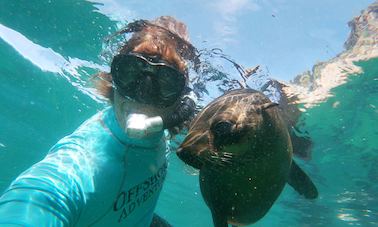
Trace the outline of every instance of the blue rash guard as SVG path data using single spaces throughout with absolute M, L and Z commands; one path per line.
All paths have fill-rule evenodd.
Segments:
M 163 131 L 141 139 L 130 139 L 123 131 L 116 120 L 113 108 L 108 108 L 94 116 L 81 125 L 74 133 L 62 139 L 52 148 L 44 159 L 37 163 L 17 177 L 0 198 L 0 226 L 119 226 L 139 226 L 146 227 L 150 225 L 155 207 L 165 178 L 167 169 L 166 144 Z

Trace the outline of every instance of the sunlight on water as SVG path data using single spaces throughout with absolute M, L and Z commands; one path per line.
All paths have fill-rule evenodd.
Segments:
M 55 52 L 50 48 L 40 47 L 42 46 L 37 45 L 29 40 L 24 36 L 18 32 L 4 26 L 0 23 L 0 37 L 19 52 L 22 56 L 30 61 L 39 68 L 44 71 L 57 72 L 55 73 L 63 74 L 62 68 L 69 63 L 63 57 Z
M 0 37 L 10 45 L 21 55 L 43 71 L 56 73 L 68 80 L 72 85 L 85 94 L 97 101 L 102 102 L 104 100 L 92 91 L 94 90 L 85 86 L 89 77 L 83 78 L 83 73 L 80 69 L 85 67 L 100 71 L 108 71 L 109 67 L 96 64 L 92 62 L 70 57 L 66 60 L 63 56 L 55 52 L 50 48 L 46 48 L 38 45 L 29 40 L 20 33 L 0 24 Z
M 350 213 L 354 211 L 350 209 L 340 209 L 339 211 L 338 218 L 343 221 L 350 222 L 354 222 L 359 220 L 352 215 L 354 214 Z M 352 223 L 348 223 L 348 224 L 353 225 Z

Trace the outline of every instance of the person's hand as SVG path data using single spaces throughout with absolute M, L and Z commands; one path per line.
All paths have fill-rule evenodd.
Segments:
M 189 96 L 184 96 L 181 101 L 180 105 L 176 108 L 175 112 L 168 115 L 162 117 L 163 121 L 163 127 L 166 129 L 171 129 L 175 128 L 180 129 L 184 126 L 184 124 L 188 125 L 191 120 L 194 116 L 195 110 L 196 105 L 194 99 Z

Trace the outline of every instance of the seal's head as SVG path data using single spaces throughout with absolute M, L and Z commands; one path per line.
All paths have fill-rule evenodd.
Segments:
M 264 117 L 277 117 L 269 111 L 275 112 L 274 108 L 277 104 L 273 103 L 260 92 L 250 89 L 241 89 L 232 91 L 218 98 L 205 107 L 197 116 L 193 121 L 189 130 L 189 133 L 180 147 L 177 154 L 183 161 L 192 166 L 199 169 L 206 163 L 217 163 L 221 165 L 245 156 L 245 153 L 254 150 L 252 146 L 260 146 L 259 138 L 263 138 L 260 134 L 268 132 L 272 127 L 267 127 L 266 123 L 271 121 L 264 121 Z

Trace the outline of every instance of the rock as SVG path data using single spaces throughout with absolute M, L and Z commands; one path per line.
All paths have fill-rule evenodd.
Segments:
M 307 108 L 311 107 L 325 100 L 332 95 L 330 90 L 346 82 L 349 77 L 362 73 L 362 69 L 354 64 L 354 62 L 363 61 L 378 57 L 378 1 L 370 5 L 366 10 L 362 11 L 361 15 L 356 17 L 348 24 L 352 31 L 344 45 L 346 49 L 336 57 L 326 62 L 321 62 L 315 65 L 311 71 L 307 71 L 294 78 L 291 82 L 287 83 L 281 82 L 284 84 L 283 91 L 290 100 L 298 104 L 302 104 Z

